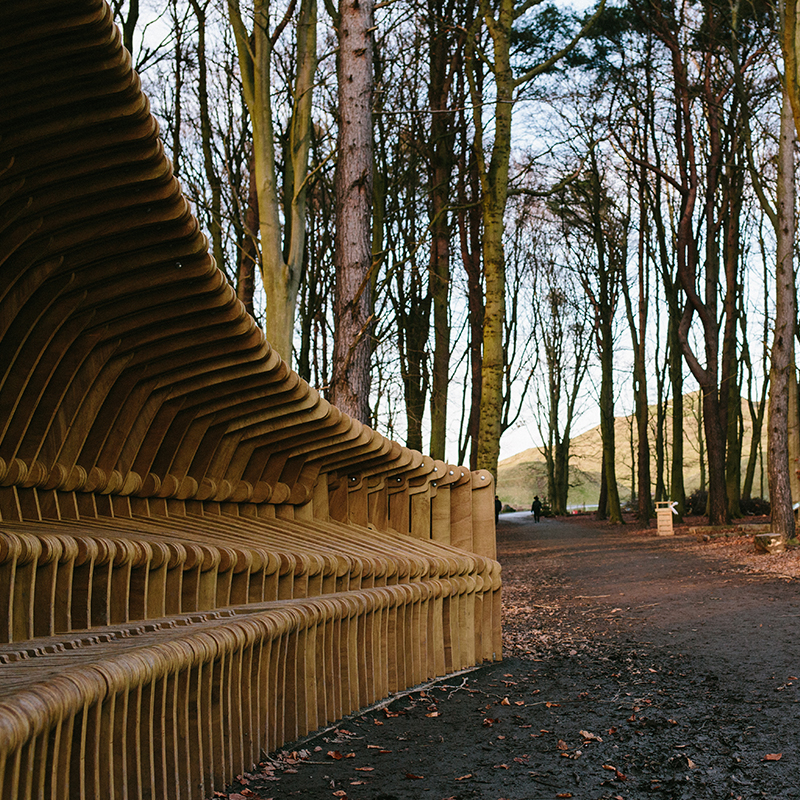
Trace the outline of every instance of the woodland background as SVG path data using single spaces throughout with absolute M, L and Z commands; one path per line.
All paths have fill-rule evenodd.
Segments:
M 578 429 L 599 418 L 600 508 L 612 518 L 619 514 L 621 484 L 646 516 L 655 500 L 673 498 L 682 511 L 688 480 L 711 488 L 711 516 L 740 515 L 742 501 L 763 493 L 767 407 L 781 263 L 779 230 L 788 231 L 794 253 L 793 187 L 795 139 L 783 76 L 781 9 L 763 0 L 629 0 L 578 10 L 533 0 L 368 0 L 374 23 L 366 30 L 371 88 L 371 184 L 367 219 L 372 257 L 359 290 L 369 303 L 358 337 L 368 343 L 367 424 L 435 457 L 497 471 L 500 437 L 523 427 L 541 444 L 546 493 L 557 512 L 568 505 L 570 442 Z M 324 392 L 332 391 L 338 266 L 335 262 L 337 143 L 343 110 L 338 62 L 346 3 L 286 0 L 274 3 L 209 0 L 114 0 L 113 9 L 162 129 L 166 151 L 208 235 L 216 261 L 271 340 L 266 299 L 280 269 L 296 283 L 297 298 L 282 352 L 301 376 Z M 267 186 L 257 165 L 271 147 L 273 183 Z M 307 172 L 297 169 L 306 147 Z M 267 232 L 267 211 L 277 234 Z

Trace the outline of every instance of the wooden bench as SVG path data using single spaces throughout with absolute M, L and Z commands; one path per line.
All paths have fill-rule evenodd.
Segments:
M 275 749 L 399 690 L 500 656 L 500 569 L 495 557 L 492 477 L 410 451 L 341 413 L 287 367 L 243 308 L 213 260 L 159 143 L 157 127 L 104 0 L 5 0 L 0 6 L 0 442 L 0 800 L 39 798 L 206 798 Z

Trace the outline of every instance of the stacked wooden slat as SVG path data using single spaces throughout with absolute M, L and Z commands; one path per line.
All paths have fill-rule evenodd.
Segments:
M 0 6 L 0 746 L 0 798 L 206 797 L 267 752 L 394 692 L 500 655 L 500 570 L 495 558 L 492 476 L 439 462 L 392 442 L 331 406 L 274 352 L 216 267 L 164 154 L 154 121 L 104 0 L 5 0 Z

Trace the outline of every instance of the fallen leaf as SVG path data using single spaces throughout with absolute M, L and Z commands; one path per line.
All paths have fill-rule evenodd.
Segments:
M 366 781 L 362 781 L 358 780 L 360 781 L 351 781 L 349 785 L 354 786 L 362 785 L 366 785 Z
M 344 756 L 338 751 L 328 751 L 326 755 L 335 760 L 341 760 Z
M 547 708 L 558 707 L 560 707 L 560 703 L 550 702 L 546 702 L 545 704 Z
M 367 772 L 374 771 L 374 767 L 356 767 L 355 770 L 358 771 L 362 771 Z
M 672 719 L 668 719 L 668 722 L 673 725 L 677 725 L 678 724 L 676 720 Z
M 388 709 L 384 709 L 385 716 L 388 718 L 393 718 L 398 717 L 404 713 L 402 712 L 397 712 L 389 711 Z
M 524 701 L 515 701 L 515 705 L 519 706 L 523 706 L 525 705 Z
M 462 781 L 470 778 L 474 776 L 470 773 L 465 775 L 464 775 L 457 778 L 454 780 L 461 781 Z
M 687 757 L 687 762 L 689 769 L 693 769 L 697 768 L 697 764 Z
M 244 788 L 243 790 L 242 788 L 241 794 L 245 797 L 255 797 L 257 796 L 253 791 L 248 788 Z
M 510 706 L 511 704 L 508 698 L 509 697 L 504 697 L 500 704 L 500 705 L 505 706 Z
M 571 798 L 574 796 L 570 793 L 568 792 L 564 792 L 556 795 L 556 798 Z
M 424 780 L 424 776 L 411 773 L 406 773 L 405 776 L 407 779 L 420 780 Z
M 229 800 L 246 800 L 246 796 L 240 793 L 231 793 L 229 796 L 228 794 Z
M 769 753 L 764 756 L 763 761 L 779 761 L 782 757 L 782 753 Z
M 333 796 L 336 797 L 343 798 L 347 798 L 347 794 L 346 791 L 342 790 L 338 790 L 333 792 Z
M 612 765 L 608 764 L 601 765 L 603 769 L 616 772 L 616 768 Z
M 388 749 L 379 749 L 378 752 L 378 754 L 388 754 L 392 753 L 392 751 Z
M 484 718 L 482 724 L 485 727 L 490 727 L 494 725 L 495 723 L 499 721 L 498 719 L 486 718 Z
M 508 765 L 506 764 L 498 764 L 500 765 L 496 765 L 492 768 L 497 769 L 509 769 Z
M 590 732 L 584 730 L 580 730 L 579 733 L 586 741 L 592 741 L 603 742 L 602 738 Z
M 560 739 L 559 739 L 557 743 L 557 745 L 558 749 L 563 750 L 568 750 L 569 746 L 564 740 Z
M 426 717 L 431 718 L 439 717 L 440 716 L 440 712 L 436 711 L 426 714 Z
M 378 725 L 381 726 L 385 724 L 383 722 L 376 719 L 374 719 L 373 722 L 374 725 Z

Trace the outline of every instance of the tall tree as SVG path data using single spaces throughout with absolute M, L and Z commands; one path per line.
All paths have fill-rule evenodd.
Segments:
M 336 273 L 334 308 L 335 325 L 332 386 L 332 400 L 341 410 L 364 423 L 371 422 L 369 401 L 372 310 L 372 234 L 373 152 L 372 128 L 374 3 L 370 0 L 340 0 L 335 22 L 338 44 L 337 65 L 339 112 L 338 157 L 335 176 L 335 210 L 336 228 L 334 258 Z
M 569 473 L 571 434 L 583 382 L 589 364 L 592 336 L 586 321 L 591 314 L 585 294 L 572 282 L 568 271 L 558 269 L 553 261 L 542 253 L 537 258 L 534 288 L 534 335 L 543 349 L 543 367 L 536 375 L 536 418 L 543 444 L 542 450 L 546 463 L 549 501 L 554 514 L 559 515 L 566 514 L 570 484 Z
M 768 465 L 769 487 L 773 531 L 786 539 L 793 538 L 795 529 L 790 473 L 788 432 L 790 388 L 794 370 L 794 340 L 797 306 L 793 258 L 795 226 L 795 200 L 794 151 L 797 138 L 787 91 L 782 106 L 778 162 L 777 203 L 775 221 L 777 248 L 775 311 L 775 328 L 771 355 L 768 434 Z
M 521 90 L 538 76 L 549 70 L 572 50 L 593 24 L 603 7 L 603 0 L 598 10 L 565 45 L 537 64 L 515 75 L 512 60 L 512 45 L 516 24 L 542 0 L 525 0 L 519 4 L 512 0 L 480 0 L 479 13 L 468 41 L 467 66 L 474 118 L 475 151 L 480 182 L 483 231 L 482 250 L 485 293 L 483 324 L 480 415 L 477 449 L 477 465 L 496 475 L 502 426 L 504 362 L 505 291 L 506 287 L 505 260 L 503 245 L 504 221 L 509 185 L 512 135 L 512 112 Z M 487 149 L 483 134 L 483 97 L 475 77 L 477 60 L 491 72 L 494 90 L 492 143 Z M 479 34 L 481 21 L 486 27 L 492 53 L 484 52 Z
M 616 456 L 613 377 L 615 343 L 614 338 L 614 319 L 626 273 L 629 214 L 618 208 L 609 193 L 606 177 L 600 163 L 597 146 L 590 144 L 588 163 L 582 176 L 568 185 L 551 204 L 564 225 L 564 237 L 571 250 L 575 265 L 591 308 L 596 347 L 601 369 L 601 381 L 599 399 L 600 423 L 603 454 L 603 485 L 600 496 L 608 501 L 599 505 L 598 516 L 616 523 L 623 522 L 616 473 Z
M 638 235 L 638 309 L 635 315 L 627 280 L 623 278 L 621 285 L 624 298 L 634 354 L 634 364 L 633 369 L 636 430 L 636 476 L 639 488 L 637 496 L 637 518 L 642 521 L 649 520 L 653 515 L 653 506 L 651 490 L 649 436 L 649 412 L 647 394 L 647 360 L 645 342 L 648 315 L 649 285 L 647 280 L 646 243 L 648 228 L 645 218 L 646 211 L 645 192 L 645 176 L 644 169 L 639 167 L 637 184 L 640 216 Z
M 452 106 L 456 73 L 463 61 L 463 38 L 452 23 L 457 2 L 450 0 L 441 9 L 441 3 L 428 0 L 429 64 L 428 98 L 431 111 L 429 152 L 429 224 L 431 236 L 429 278 L 433 307 L 433 326 L 434 340 L 430 406 L 431 412 L 430 454 L 437 459 L 444 459 L 447 427 L 447 406 L 451 341 L 449 308 L 450 298 L 451 180 L 456 158 L 455 147 L 455 112 Z
M 289 22 L 294 11 L 294 2 L 290 4 L 282 21 L 273 29 L 268 0 L 254 0 L 251 12 L 252 26 L 249 30 L 238 0 L 227 0 L 228 10 L 235 36 L 244 95 L 252 124 L 254 172 L 258 202 L 258 220 L 262 256 L 260 264 L 266 299 L 266 336 L 286 362 L 291 362 L 295 311 L 304 257 L 306 222 L 306 196 L 311 127 L 312 94 L 317 64 L 317 0 L 300 0 L 296 29 L 296 69 L 292 90 L 292 102 L 283 167 L 283 183 L 279 189 L 273 104 L 272 53 L 278 38 Z

